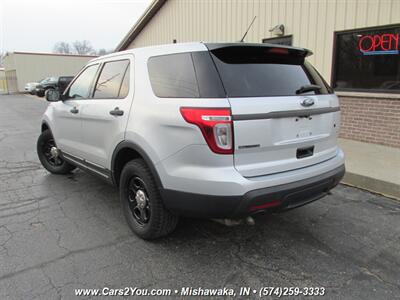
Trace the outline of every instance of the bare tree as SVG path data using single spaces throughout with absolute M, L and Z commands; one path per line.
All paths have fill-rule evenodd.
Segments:
M 88 40 L 85 40 L 81 41 L 75 41 L 72 45 L 76 53 L 81 55 L 88 54 L 94 54 L 95 52 L 95 51 Z
M 61 41 L 56 43 L 53 49 L 54 54 L 55 53 L 70 54 L 71 52 L 71 48 L 69 44 L 69 43 Z
M 103 48 L 102 48 L 97 51 L 97 55 L 101 56 L 104 55 L 111 53 L 112 52 Z
M 94 55 L 99 55 L 99 56 L 111 53 L 112 51 L 113 50 L 108 50 L 104 48 L 99 48 L 101 49 L 96 50 L 92 47 L 90 42 L 88 40 L 85 40 L 81 41 L 76 41 L 72 44 L 67 42 L 61 41 L 56 43 L 53 48 L 53 53 L 72 54 L 78 54 L 83 55 L 87 54 Z

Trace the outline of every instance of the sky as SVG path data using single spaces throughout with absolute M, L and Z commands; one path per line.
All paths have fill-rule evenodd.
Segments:
M 151 0 L 34 0 L 0 0 L 0 52 L 13 51 L 40 52 L 52 52 L 54 46 L 57 42 L 62 41 L 71 43 L 77 40 L 89 40 L 94 49 L 100 49 L 113 50 L 140 17 L 151 2 Z

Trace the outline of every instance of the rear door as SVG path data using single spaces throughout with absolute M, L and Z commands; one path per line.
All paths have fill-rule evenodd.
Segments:
M 234 158 L 234 166 L 244 177 L 251 177 L 277 173 L 296 169 L 320 163 L 335 156 L 338 150 L 336 140 L 340 121 L 338 99 L 312 66 L 305 62 L 306 51 L 289 48 L 279 48 L 271 46 L 235 46 L 211 49 L 212 56 L 219 72 L 230 102 L 234 124 L 234 141 L 235 145 Z M 312 89 L 307 92 L 301 92 L 300 88 Z
M 81 115 L 82 120 L 83 136 L 82 158 L 86 161 L 102 168 L 109 168 L 108 162 L 116 145 L 124 139 L 125 131 L 132 102 L 134 89 L 133 80 L 133 54 L 119 56 L 104 62 L 101 67 L 99 74 L 94 86 L 94 90 L 91 98 L 86 100 L 81 103 L 82 110 Z

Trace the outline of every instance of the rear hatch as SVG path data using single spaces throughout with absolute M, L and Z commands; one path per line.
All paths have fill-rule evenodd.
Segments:
M 207 44 L 221 78 L 231 106 L 234 131 L 234 166 L 244 177 L 253 177 L 282 172 L 301 168 L 319 163 L 334 157 L 338 150 L 336 141 L 340 123 L 339 105 L 338 100 L 330 88 L 318 73 L 304 58 L 311 53 L 304 49 L 280 47 L 273 45 L 240 45 L 236 44 L 225 46 L 214 44 Z

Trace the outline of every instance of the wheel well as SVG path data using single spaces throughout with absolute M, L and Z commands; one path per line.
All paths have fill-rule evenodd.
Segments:
M 142 156 L 136 150 L 129 148 L 124 148 L 120 150 L 119 150 L 115 158 L 114 163 L 113 169 L 114 181 L 117 186 L 119 185 L 120 176 L 123 168 L 126 163 L 134 159 L 138 158 L 142 158 Z
M 45 132 L 44 131 L 49 129 L 49 126 L 45 123 L 44 122 L 41 126 L 41 132 Z

